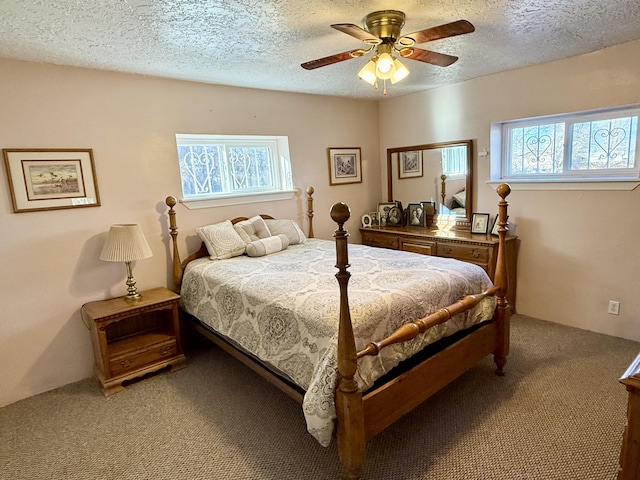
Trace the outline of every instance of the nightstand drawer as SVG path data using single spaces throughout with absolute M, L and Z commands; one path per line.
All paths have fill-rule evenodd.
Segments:
M 395 235 L 391 235 L 379 234 L 372 232 L 368 232 L 364 231 L 366 232 L 362 232 L 362 240 L 363 244 L 371 246 L 378 247 L 393 249 L 399 249 L 399 238 Z
M 170 340 L 156 346 L 143 350 L 125 355 L 112 358 L 109 363 L 112 377 L 122 373 L 131 371 L 154 364 L 156 362 L 165 360 L 177 355 L 178 351 L 175 340 Z
M 486 247 L 470 245 L 465 245 L 446 243 L 441 243 L 439 242 L 437 246 L 437 255 L 443 257 L 455 258 L 461 260 L 469 261 L 475 263 L 480 263 L 484 264 L 488 262 L 490 257 L 490 249 Z

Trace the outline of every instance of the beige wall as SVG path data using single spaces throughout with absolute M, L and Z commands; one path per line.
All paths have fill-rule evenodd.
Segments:
M 97 259 L 108 228 L 112 223 L 140 223 L 155 255 L 135 265 L 134 274 L 141 289 L 170 284 L 165 196 L 180 193 L 174 133 L 280 134 L 289 136 L 295 184 L 300 190 L 312 185 L 317 189 L 314 220 L 316 236 L 329 239 L 334 228 L 327 211 L 335 201 L 346 201 L 354 214 L 347 226 L 358 243 L 359 215 L 372 210 L 386 195 L 386 148 L 472 138 L 480 148 L 489 148 L 489 129 L 492 121 L 640 102 L 640 41 L 588 55 L 495 75 L 423 93 L 375 102 L 241 89 L 29 63 L 0 60 L 0 148 L 93 148 L 102 207 L 13 214 L 6 184 L 0 196 L 1 252 L 3 274 L 0 278 L 3 312 L 0 324 L 0 406 L 92 375 L 92 360 L 90 336 L 80 319 L 80 306 L 87 302 L 124 293 L 124 267 Z M 511 213 L 522 241 L 519 264 L 518 303 L 520 313 L 640 341 L 640 188 L 630 192 L 590 191 L 512 192 Z M 231 217 L 259 213 L 296 218 L 304 226 L 305 195 L 299 194 L 293 201 L 199 210 L 178 209 L 182 254 L 199 243 L 192 233 L 195 226 Z M 328 187 L 327 147 L 362 147 L 363 184 Z M 475 210 L 495 212 L 496 195 L 485 182 L 489 176 L 489 157 L 476 158 Z M 619 317 L 606 313 L 608 299 L 621 301 Z
M 509 198 L 511 218 L 521 239 L 517 292 L 519 313 L 551 321 L 640 341 L 640 187 L 632 191 L 514 191 Z M 474 138 L 476 144 L 474 202 L 476 211 L 497 213 L 497 196 L 486 182 L 489 178 L 489 157 L 477 157 L 477 150 L 490 147 L 490 122 L 629 104 L 640 103 L 640 40 L 570 59 L 489 76 L 447 87 L 380 102 L 380 158 L 384 159 L 386 149 L 418 144 Z M 620 316 L 606 314 L 609 299 L 620 301 Z M 384 176 L 380 188 L 387 188 Z
M 181 195 L 174 133 L 259 134 L 288 135 L 295 186 L 303 191 L 310 184 L 316 188 L 314 226 L 316 237 L 330 238 L 334 228 L 327 211 L 334 202 L 346 201 L 357 214 L 347 225 L 357 242 L 360 215 L 379 201 L 380 166 L 377 133 L 378 127 L 377 103 L 315 96 L 232 88 L 30 63 L 0 60 L 0 148 L 93 148 L 102 207 L 13 214 L 4 172 L 0 208 L 2 274 L 0 282 L 3 309 L 0 324 L 0 406 L 92 375 L 93 358 L 89 333 L 81 321 L 80 307 L 87 302 L 125 293 L 125 266 L 99 261 L 98 256 L 109 226 L 115 223 L 140 223 L 155 255 L 134 265 L 134 275 L 141 289 L 169 285 L 168 237 L 164 201 L 166 195 Z M 185 238 L 192 248 L 199 243 L 192 233 L 195 226 L 238 216 L 265 213 L 281 218 L 296 218 L 305 229 L 305 194 L 299 194 L 293 202 L 277 202 L 189 211 L 180 204 L 178 211 L 182 250 L 186 252 Z M 363 184 L 329 187 L 327 147 L 362 147 Z

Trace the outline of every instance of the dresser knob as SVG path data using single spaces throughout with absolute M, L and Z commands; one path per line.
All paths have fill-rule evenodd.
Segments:
M 479 251 L 475 250 L 472 251 L 472 255 L 474 258 L 478 258 L 480 255 Z
M 167 348 L 160 352 L 161 357 L 166 355 L 170 352 L 170 348 Z

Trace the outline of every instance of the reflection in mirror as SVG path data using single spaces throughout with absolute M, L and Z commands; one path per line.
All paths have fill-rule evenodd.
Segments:
M 472 194 L 473 176 L 472 165 L 473 143 L 471 139 L 462 141 L 446 142 L 387 149 L 388 201 L 401 201 L 403 205 L 422 202 L 434 202 L 438 215 L 450 215 L 470 219 L 472 214 Z

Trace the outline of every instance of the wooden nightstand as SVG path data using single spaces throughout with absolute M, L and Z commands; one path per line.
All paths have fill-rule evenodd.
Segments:
M 123 297 L 86 303 L 82 308 L 82 312 L 89 323 L 94 348 L 95 366 L 95 373 L 101 385 L 104 394 L 108 395 L 124 390 L 123 382 L 169 366 L 172 372 L 186 366 L 186 360 L 181 347 L 178 307 L 179 295 L 165 288 L 156 288 L 141 292 L 142 298 L 135 300 L 128 300 Z

